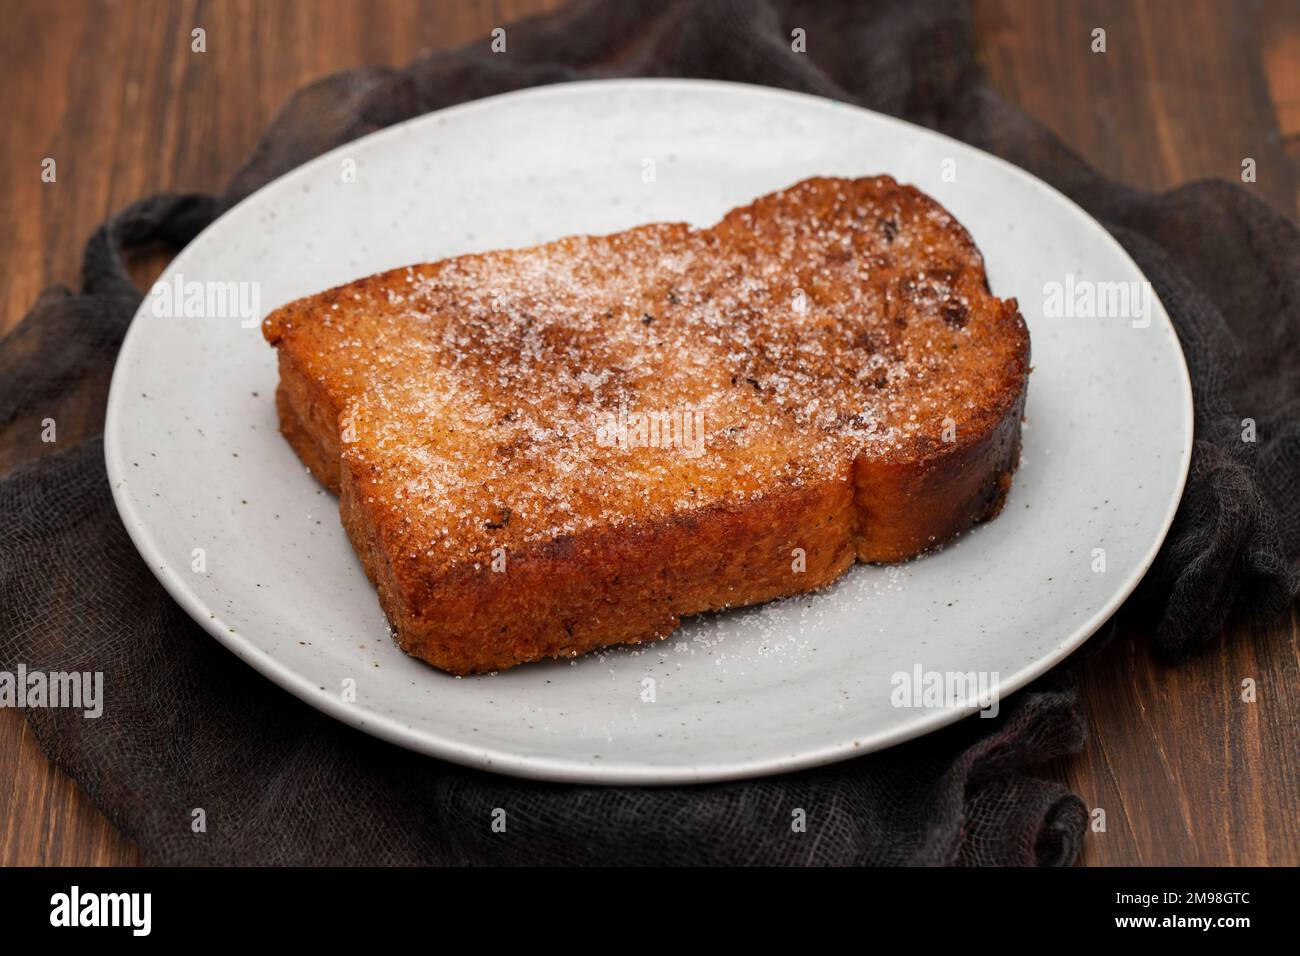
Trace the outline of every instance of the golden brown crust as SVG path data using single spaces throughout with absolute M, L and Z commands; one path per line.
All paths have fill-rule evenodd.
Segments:
M 280 355 L 279 414 L 284 435 L 316 477 L 339 494 L 342 520 L 404 650 L 453 673 L 473 673 L 667 635 L 683 616 L 822 588 L 856 561 L 897 561 L 930 549 L 999 511 L 1017 462 L 1029 356 L 1028 334 L 1014 304 L 989 296 L 981 259 L 965 230 L 923 193 L 880 179 L 811 180 L 734 211 L 710 231 L 663 224 L 602 238 L 577 237 L 533 249 L 473 256 L 378 275 L 289 304 L 266 319 L 265 333 Z M 642 409 L 704 408 L 712 425 L 698 457 L 677 448 L 601 446 L 583 424 L 594 415 L 606 423 L 629 401 Z

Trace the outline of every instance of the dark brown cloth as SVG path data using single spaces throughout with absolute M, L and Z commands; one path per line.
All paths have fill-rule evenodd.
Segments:
M 102 392 L 119 343 L 142 296 L 126 275 L 120 252 L 160 241 L 179 248 L 231 203 L 320 152 L 397 121 L 469 99 L 543 83 L 616 75 L 688 76 L 770 84 L 860 104 L 946 133 L 1006 158 L 1059 187 L 1110 228 L 1147 273 L 1175 322 L 1194 378 L 1197 438 L 1187 492 L 1166 546 L 1129 609 L 1152 616 L 1160 648 L 1176 657 L 1202 647 L 1234 609 L 1270 616 L 1285 609 L 1300 580 L 1300 501 L 1295 493 L 1300 461 L 1300 232 L 1241 187 L 1207 181 L 1156 196 L 1119 186 L 1093 172 L 1041 126 L 999 101 L 981 82 L 964 6 L 902 3 L 583 3 L 555 16 L 509 27 L 507 54 L 492 54 L 486 41 L 398 69 L 362 69 L 326 78 L 295 95 L 223 196 L 160 196 L 141 201 L 104 224 L 87 245 L 82 291 L 50 290 L 0 348 L 0 426 L 7 446 L 32 459 L 0 481 L 0 669 L 103 670 L 108 701 L 98 721 L 68 710 L 30 710 L 26 717 L 43 748 L 156 863 L 593 863 L 1070 864 L 1079 852 L 1087 816 L 1080 798 L 1032 775 L 1033 767 L 1081 748 L 1085 723 L 1069 687 L 1041 682 L 1013 697 L 997 720 L 971 720 L 884 753 L 798 774 L 722 785 L 655 790 L 551 785 L 492 776 L 402 751 L 336 723 L 267 682 L 210 639 L 167 597 L 133 549 L 112 506 L 98 437 L 40 457 L 39 422 L 75 393 Z M 1258 443 L 1240 441 L 1244 417 L 1257 420 Z M 808 833 L 793 833 L 790 824 L 797 807 L 807 812 Z M 508 833 L 492 833 L 491 814 L 506 809 Z M 793 28 L 806 30 L 807 53 L 791 51 Z M 193 809 L 206 811 L 207 833 L 191 830 Z

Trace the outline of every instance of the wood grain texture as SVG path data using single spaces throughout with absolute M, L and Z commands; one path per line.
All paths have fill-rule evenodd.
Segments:
M 0 256 L 6 280 L 0 290 L 0 332 L 17 323 L 43 286 L 75 283 L 83 241 L 103 218 L 140 195 L 163 189 L 213 191 L 224 185 L 288 95 L 312 78 L 352 66 L 407 62 L 422 50 L 454 47 L 526 14 L 556 6 L 554 0 L 491 2 L 168 0 L 16 0 L 7 4 L 0 49 L 10 80 L 0 86 L 0 112 L 13 132 L 0 140 L 8 188 L 0 193 Z M 1242 158 L 1257 160 L 1256 192 L 1294 218 L 1300 184 L 1300 10 L 1294 0 L 1237 4 L 1222 0 L 1089 1 L 975 0 L 979 53 L 995 88 L 1049 125 L 1089 161 L 1116 178 L 1155 190 L 1210 176 L 1239 180 Z M 1093 724 L 1086 751 L 1049 771 L 1107 814 L 1107 832 L 1088 835 L 1085 864 L 1300 864 L 1300 666 L 1295 609 L 1289 619 L 1265 626 L 1233 623 L 1223 641 L 1197 662 L 1170 669 L 1153 660 L 1144 633 L 1123 633 L 1080 650 L 1077 671 Z M 0 865 L 136 863 L 137 851 L 41 753 L 24 721 L 14 712 L 0 710 Z M 1240 682 L 1250 676 L 1259 688 L 1255 704 L 1240 701 Z M 190 30 L 207 30 L 207 54 L 190 52 Z M 1091 30 L 1107 29 L 1107 53 L 1090 52 Z M 57 160 L 58 182 L 41 183 L 41 160 Z

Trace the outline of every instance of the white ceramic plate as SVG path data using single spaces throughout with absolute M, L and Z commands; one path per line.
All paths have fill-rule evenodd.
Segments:
M 1058 193 L 1015 167 L 937 134 L 842 103 L 763 88 L 708 82 L 658 80 L 576 83 L 499 96 L 432 114 L 347 145 L 280 178 L 227 213 L 179 255 L 161 281 L 257 283 L 257 318 L 288 300 L 397 265 L 670 219 L 708 225 L 732 207 L 812 175 L 890 174 L 930 193 L 967 225 L 984 254 L 994 293 L 1018 298 L 1032 334 L 1033 361 L 1022 464 L 1003 515 L 937 554 L 897 567 L 857 567 L 829 593 L 693 620 L 666 642 L 468 679 L 450 677 L 401 654 L 338 521 L 335 499 L 314 483 L 277 431 L 273 402 L 277 365 L 256 324 L 214 301 L 189 318 L 158 317 L 148 295 L 120 351 L 108 409 L 105 455 L 114 496 L 130 536 L 170 594 L 233 653 L 307 702 L 369 733 L 442 758 L 522 776 L 606 783 L 666 784 L 762 775 L 843 759 L 913 738 L 974 711 L 978 701 L 959 690 L 941 706 L 898 707 L 899 673 L 996 675 L 1003 697 L 1048 669 L 1084 641 L 1131 592 L 1151 562 L 1175 512 L 1191 452 L 1192 412 L 1188 376 L 1172 326 L 1154 297 L 1144 317 L 1051 318 L 1048 283 L 1144 282 L 1135 264 L 1097 223 Z

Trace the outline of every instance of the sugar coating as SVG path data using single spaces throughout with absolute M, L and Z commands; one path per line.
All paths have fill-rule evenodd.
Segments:
M 494 548 L 520 548 L 631 522 L 685 520 L 704 508 L 736 508 L 779 489 L 815 482 L 850 481 L 856 458 L 914 460 L 1003 414 L 998 398 L 1022 372 L 1011 341 L 997 326 L 1019 318 L 987 290 L 981 257 L 965 231 L 943 208 L 913 188 L 878 179 L 812 179 L 733 211 L 708 230 L 658 223 L 607 237 L 573 237 L 527 249 L 473 255 L 405 268 L 322 293 L 271 317 L 281 336 L 311 335 L 307 373 L 329 385 L 345 439 L 343 457 L 372 500 L 394 502 L 384 534 L 407 554 L 445 554 L 448 563 L 489 561 Z M 655 414 L 658 442 L 638 443 L 637 416 Z M 608 441 L 627 421 L 629 441 Z

